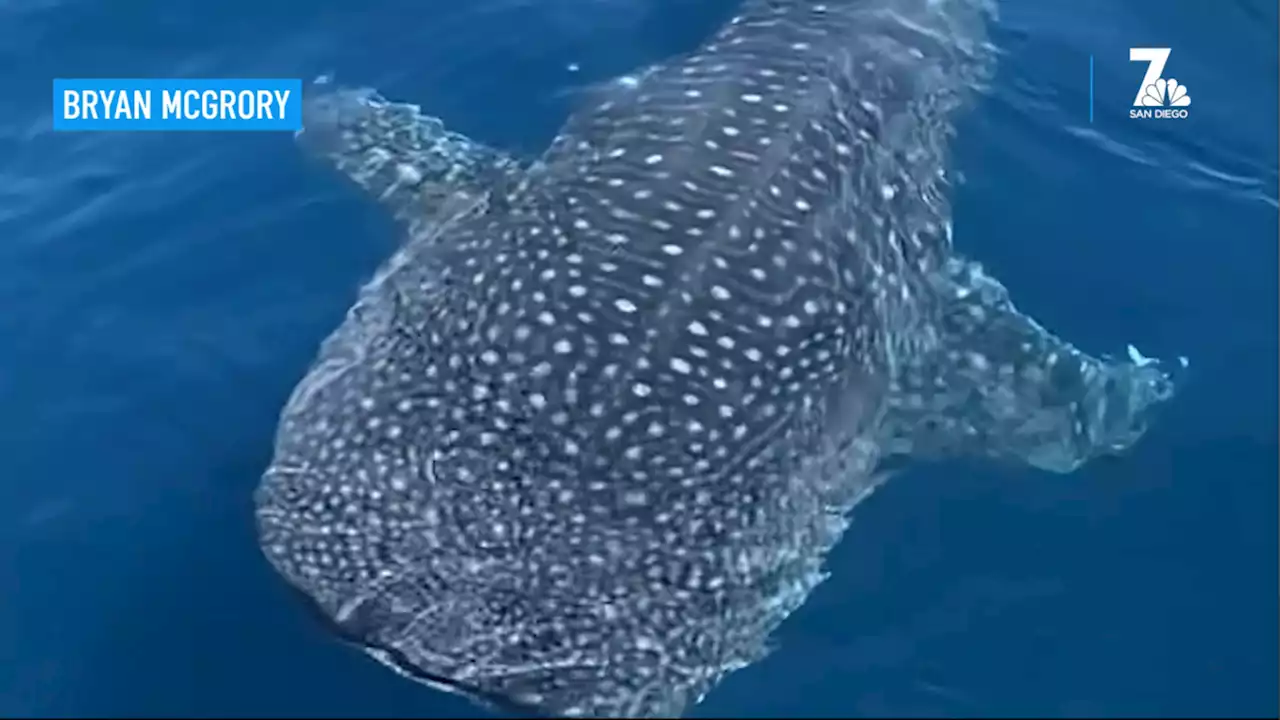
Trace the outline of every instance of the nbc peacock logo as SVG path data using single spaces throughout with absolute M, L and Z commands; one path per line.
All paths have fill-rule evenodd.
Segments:
M 1171 52 L 1171 48 L 1130 48 L 1130 62 L 1147 62 L 1148 66 L 1130 111 L 1130 118 L 1151 119 L 1184 119 L 1188 117 L 1191 98 L 1187 87 L 1173 78 L 1163 78 L 1163 72 Z

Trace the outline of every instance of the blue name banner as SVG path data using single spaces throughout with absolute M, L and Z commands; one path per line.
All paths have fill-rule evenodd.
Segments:
M 300 79 L 53 79 L 53 129 L 64 131 L 142 131 L 165 130 L 188 131 L 296 131 L 302 128 L 302 83 Z

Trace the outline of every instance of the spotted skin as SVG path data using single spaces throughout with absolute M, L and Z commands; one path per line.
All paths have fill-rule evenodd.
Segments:
M 1017 310 L 1003 285 L 978 264 L 956 256 L 931 278 L 940 297 L 949 299 L 932 321 L 941 341 L 938 349 L 905 362 L 891 389 L 881 443 L 886 454 L 935 459 L 971 456 L 1025 464 L 1050 472 L 1069 473 L 1097 456 L 1119 453 L 1131 447 L 1147 430 L 1153 409 L 1173 397 L 1187 361 L 1171 366 L 1151 360 L 1125 362 L 1089 356 Z
M 438 236 L 445 227 L 458 219 L 487 211 L 489 203 L 502 198 L 505 184 L 516 182 L 523 169 L 516 159 L 446 129 L 438 119 L 422 115 L 416 106 L 390 102 L 371 89 L 335 88 L 327 78 L 314 82 L 305 92 L 303 111 L 305 132 L 299 132 L 299 141 L 308 153 L 324 160 L 382 203 L 404 227 L 408 238 L 430 239 Z
M 1061 471 L 1074 459 L 1124 448 L 1141 434 L 1119 410 L 1093 413 L 1097 373 L 1064 377 L 1058 397 L 1047 396 L 1049 353 L 1107 371 L 1114 366 L 1080 355 L 1017 312 L 992 281 L 952 249 L 944 146 L 955 112 L 993 66 L 977 0 L 748 0 L 740 14 L 693 54 L 665 62 L 603 91 L 570 120 L 542 158 L 523 164 L 444 130 L 438 122 L 370 95 L 337 95 L 343 113 L 314 114 L 302 142 L 383 203 L 407 225 L 408 239 L 365 288 L 281 413 L 274 458 L 255 495 L 261 544 L 270 562 L 338 634 L 404 675 L 502 709 L 557 716 L 674 717 L 683 714 L 724 676 L 763 657 L 771 631 L 824 579 L 823 557 L 845 530 L 849 510 L 886 478 L 881 461 L 894 455 L 971 454 L 1007 457 Z M 1112 408 L 1143 409 L 1168 395 L 1139 392 L 1150 372 L 1114 386 Z M 1020 413 L 1066 431 L 1030 436 L 1016 421 Z M 1094 416 L 1125 432 L 1084 431 Z M 457 196 L 482 200 L 461 213 L 448 203 Z

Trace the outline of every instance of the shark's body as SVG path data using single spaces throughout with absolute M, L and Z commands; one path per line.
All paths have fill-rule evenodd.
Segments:
M 559 716 L 672 717 L 703 697 L 724 674 L 762 657 L 769 634 L 823 578 L 822 559 L 844 530 L 849 510 L 885 476 L 877 470 L 889 456 L 985 455 L 1066 472 L 1095 455 L 1124 449 L 1141 435 L 1144 410 L 1172 393 L 1167 376 L 1152 363 L 1111 363 L 1085 356 L 1016 311 L 997 282 L 952 249 L 944 147 L 954 110 L 992 68 L 977 0 L 748 0 L 741 13 L 696 52 L 600 91 L 595 103 L 574 115 L 543 158 L 526 164 L 443 130 L 438 123 L 367 93 L 339 91 L 313 98 L 304 141 L 389 206 L 411 236 L 362 294 L 282 413 L 275 458 L 256 496 L 262 545 L 271 562 L 345 637 L 408 676 L 511 708 Z

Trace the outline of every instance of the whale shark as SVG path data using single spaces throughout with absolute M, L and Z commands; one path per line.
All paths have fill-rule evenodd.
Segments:
M 403 239 L 361 290 L 281 410 L 272 459 L 254 494 L 259 542 L 270 565 L 336 635 L 404 676 L 501 712 L 544 717 L 680 717 L 729 675 L 776 651 L 769 638 L 830 573 L 824 559 L 845 533 L 853 507 L 911 462 L 977 458 L 1062 474 L 1134 446 L 1180 385 L 1185 359 L 1165 364 L 1130 348 L 1119 357 L 1088 355 L 1017 309 L 1003 284 L 953 245 L 949 144 L 958 116 L 992 79 L 998 53 L 986 34 L 996 9 L 986 0 L 745 0 L 736 14 L 695 50 L 592 88 L 541 156 L 524 158 L 458 134 L 414 104 L 389 101 L 373 90 L 320 82 L 308 89 L 299 144 L 395 217 Z

